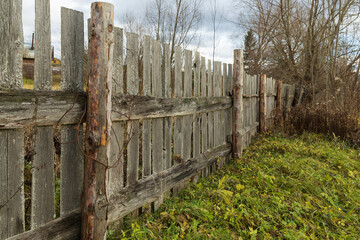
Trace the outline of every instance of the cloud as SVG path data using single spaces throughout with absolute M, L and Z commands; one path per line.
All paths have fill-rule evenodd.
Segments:
M 236 29 L 233 24 L 232 24 L 225 20 L 232 16 L 229 15 L 232 11 L 233 0 L 217 0 L 218 9 L 223 15 L 223 20 L 217 29 L 217 48 L 216 59 L 226 62 L 231 63 L 232 59 L 233 50 L 236 46 L 231 36 Z M 60 1 L 51 1 L 51 20 L 52 44 L 55 49 L 55 57 L 61 57 L 61 6 L 80 11 L 84 13 L 85 29 L 87 29 L 87 20 L 90 16 L 90 11 L 92 0 L 64 0 Z M 146 5 L 151 1 L 149 0 L 133 0 L 129 1 L 110 0 L 106 1 L 114 5 L 115 25 L 121 26 L 122 17 L 128 12 L 142 19 L 145 14 Z M 212 58 L 212 30 L 211 13 L 209 7 L 209 0 L 204 0 L 203 11 L 204 16 L 203 21 L 203 26 L 200 32 L 202 39 L 201 46 L 199 49 L 202 54 L 208 58 Z M 28 1 L 23 1 L 23 18 L 24 38 L 25 42 L 31 42 L 32 38 L 32 34 L 35 30 L 35 1 Z M 193 49 L 197 49 L 195 45 L 189 47 Z M 85 33 L 85 42 L 87 38 L 87 33 Z

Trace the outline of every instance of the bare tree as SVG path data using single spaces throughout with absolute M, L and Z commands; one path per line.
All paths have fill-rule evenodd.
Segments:
M 175 46 L 180 45 L 185 48 L 198 37 L 197 31 L 200 26 L 202 18 L 202 14 L 201 10 L 202 0 L 178 0 L 174 1 L 164 0 L 153 0 L 147 5 L 146 16 L 146 22 L 151 30 L 152 29 L 151 35 L 155 38 L 169 44 L 171 48 L 171 59 L 173 59 Z
M 310 99 L 314 104 L 319 98 L 326 102 L 339 102 L 338 94 L 340 82 L 349 81 L 355 77 L 349 77 L 355 75 L 356 64 L 360 57 L 359 48 L 350 43 L 350 37 L 343 35 L 360 15 L 351 13 L 358 8 L 358 1 L 354 0 L 303 0 L 299 1 L 291 0 L 256 0 L 246 2 L 247 9 L 251 13 L 246 20 L 238 19 L 238 26 L 247 29 L 253 29 L 257 42 L 257 52 L 254 56 L 254 62 L 259 64 L 259 72 L 264 72 L 276 78 L 299 83 L 308 86 Z
M 221 10 L 220 12 L 218 11 L 217 0 L 210 0 L 210 8 L 212 24 L 213 36 L 213 53 L 212 59 L 213 63 L 215 59 L 216 45 L 216 34 L 217 30 L 221 23 L 223 19 L 223 11 Z

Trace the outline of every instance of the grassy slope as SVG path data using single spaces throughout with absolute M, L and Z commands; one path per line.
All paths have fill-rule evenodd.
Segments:
M 108 239 L 258 239 L 358 239 L 360 235 L 360 151 L 344 147 L 341 143 L 329 142 L 319 135 L 306 134 L 296 138 L 287 138 L 277 135 L 266 137 L 260 137 L 246 152 L 243 158 L 224 168 L 213 175 L 186 190 L 178 197 L 166 200 L 165 204 L 152 216 L 144 216 L 128 225 L 123 231 L 110 233 Z

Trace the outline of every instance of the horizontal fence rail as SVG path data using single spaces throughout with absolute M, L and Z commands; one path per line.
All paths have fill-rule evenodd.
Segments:
M 281 84 L 263 75 L 264 91 L 260 91 L 261 76 L 250 76 L 245 72 L 242 50 L 234 50 L 234 64 L 229 64 L 208 60 L 200 54 L 175 46 L 173 54 L 169 45 L 160 42 L 149 36 L 140 37 L 134 33 L 128 33 L 112 24 L 111 17 L 113 13 L 111 5 L 105 3 L 92 5 L 94 13 L 100 9 L 105 22 L 101 26 L 106 30 L 101 31 L 89 24 L 89 61 L 85 62 L 84 37 L 84 14 L 67 8 L 61 8 L 61 91 L 51 90 L 50 0 L 36 0 L 35 31 L 36 36 L 34 90 L 23 90 L 21 69 L 23 48 L 21 0 L 8 1 L 0 0 L 2 17 L 0 24 L 3 43 L 0 53 L 0 179 L 0 239 L 77 239 L 81 238 L 82 208 L 87 203 L 85 193 L 81 204 L 81 196 L 84 182 L 90 194 L 93 181 L 101 181 L 105 184 L 93 194 L 101 193 L 105 200 L 96 202 L 95 212 L 107 209 L 98 231 L 103 235 L 107 225 L 115 224 L 129 214 L 135 217 L 144 212 L 158 209 L 164 198 L 175 195 L 191 181 L 196 182 L 199 177 L 205 177 L 227 162 L 232 154 L 238 157 L 259 131 L 263 115 L 266 128 L 275 123 L 279 108 L 283 110 L 285 117 L 294 102 L 295 85 Z M 88 145 L 95 144 L 88 139 L 98 140 L 96 147 L 105 157 L 98 160 Z M 106 123 L 106 127 L 96 128 L 97 114 L 104 114 L 105 105 L 108 112 L 107 117 L 100 120 Z M 97 180 L 83 172 L 94 168 Z M 97 48 L 99 38 L 110 44 Z M 84 92 L 84 79 L 89 90 Z M 99 103 L 93 102 L 98 97 Z

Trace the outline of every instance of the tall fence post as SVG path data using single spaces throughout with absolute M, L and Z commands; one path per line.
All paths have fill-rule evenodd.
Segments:
M 276 123 L 281 125 L 282 123 L 282 117 L 281 119 L 282 113 L 282 82 L 281 80 L 277 80 L 277 85 L 276 102 Z
M 261 133 L 265 132 L 266 128 L 266 74 L 260 74 L 260 86 L 259 93 L 260 91 L 259 102 L 259 127 L 260 133 Z
M 112 4 L 96 2 L 91 4 L 91 18 L 90 25 L 91 29 L 90 50 L 90 67 L 88 87 L 88 93 L 87 114 L 85 140 L 84 182 L 82 200 L 82 239 L 104 239 L 106 233 L 107 221 L 106 173 L 110 154 L 111 112 L 112 69 L 114 38 L 114 8 Z
M 244 72 L 243 51 L 236 48 L 234 51 L 234 63 L 233 86 L 233 106 L 234 104 L 233 113 L 233 158 L 240 157 L 242 154 L 243 143 L 242 139 L 243 119 L 243 90 Z

